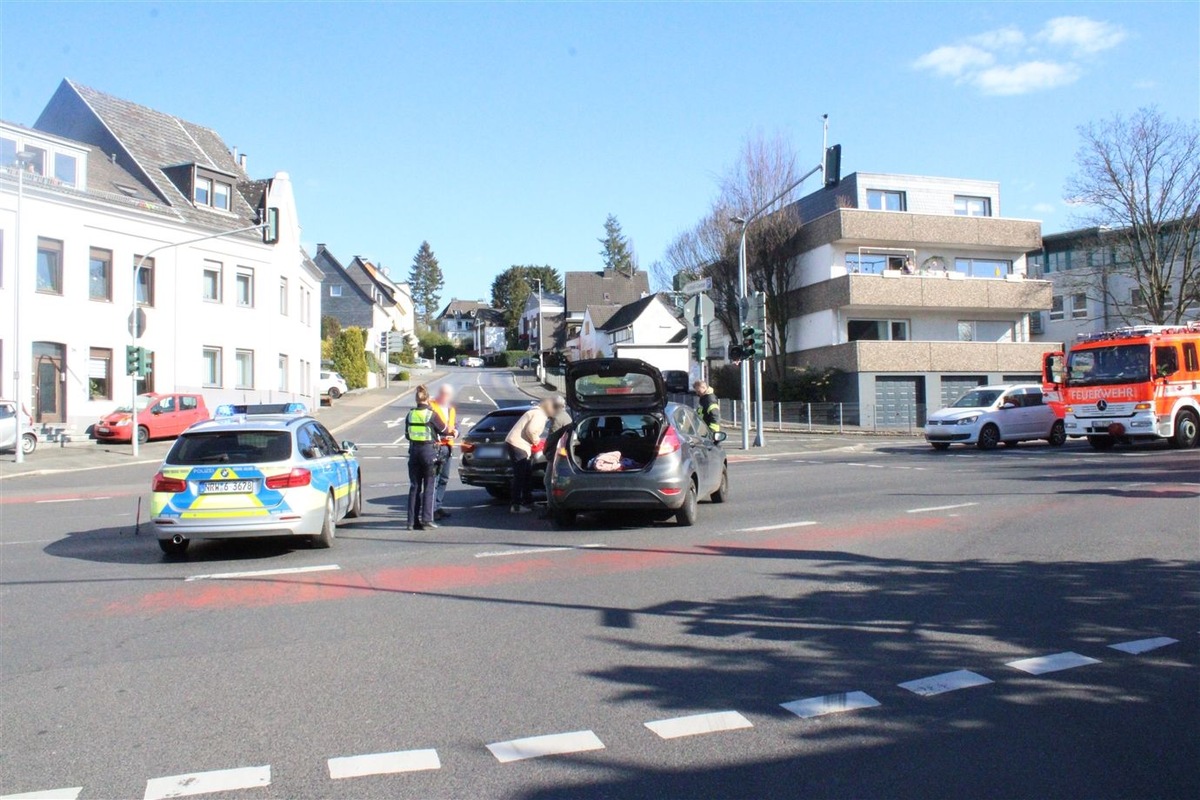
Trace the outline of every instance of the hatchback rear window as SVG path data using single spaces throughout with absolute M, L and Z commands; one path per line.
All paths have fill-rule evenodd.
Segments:
M 196 465 L 229 463 L 250 464 L 284 461 L 292 456 L 292 438 L 290 432 L 276 431 L 221 431 L 187 434 L 178 439 L 167 457 L 166 463 L 176 465 Z
M 595 375 L 583 375 L 575 382 L 574 389 L 578 397 L 583 398 L 606 396 L 652 396 L 656 394 L 655 382 L 651 376 L 640 373 L 630 373 L 617 376 Z

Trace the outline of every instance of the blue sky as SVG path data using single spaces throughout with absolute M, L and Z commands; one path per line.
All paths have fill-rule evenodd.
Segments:
M 211 127 L 249 156 L 251 174 L 261 177 L 286 169 L 295 181 L 306 243 L 325 242 L 339 256 L 367 255 L 404 275 L 422 239 L 429 239 L 447 275 L 445 297 L 485 297 L 494 275 L 512 263 L 547 263 L 561 270 L 599 268 L 598 238 L 606 214 L 617 214 L 647 269 L 672 238 L 703 215 L 721 173 L 749 131 L 782 132 L 814 166 L 820 157 L 820 114 L 830 113 L 832 141 L 844 144 L 843 169 L 999 179 L 1004 216 L 1043 219 L 1046 233 L 1071 227 L 1061 191 L 1077 145 L 1075 127 L 1088 120 L 1154 103 L 1171 115 L 1195 119 L 1200 105 L 1200 3 L 655 3 L 542 4 L 432 3 L 28 3 L 5 0 L 0 5 L 0 118 L 31 125 L 63 76 Z

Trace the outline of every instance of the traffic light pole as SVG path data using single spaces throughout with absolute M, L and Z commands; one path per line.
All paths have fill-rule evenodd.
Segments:
M 147 260 L 156 253 L 163 251 L 213 239 L 221 238 L 236 234 L 266 229 L 270 223 L 265 222 L 254 225 L 195 238 L 176 243 L 157 246 L 149 249 L 144 255 L 140 256 L 132 272 L 132 287 L 130 324 L 131 346 L 137 348 L 141 333 L 138 323 L 138 280 Z M 138 439 L 138 410 L 137 406 L 138 388 L 139 375 L 136 370 L 130 375 L 131 387 L 131 414 L 130 425 L 132 453 L 135 458 L 139 456 L 140 446 Z

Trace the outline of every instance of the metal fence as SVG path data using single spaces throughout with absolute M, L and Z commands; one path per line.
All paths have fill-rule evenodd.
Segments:
M 837 403 L 765 402 L 763 409 L 763 428 L 767 431 L 818 432 L 889 432 L 914 434 L 922 431 L 926 419 L 927 407 L 923 404 L 891 404 L 883 406 L 867 403 Z M 740 425 L 739 401 L 723 399 L 719 401 L 723 423 L 735 428 Z M 753 409 L 750 422 L 753 426 Z

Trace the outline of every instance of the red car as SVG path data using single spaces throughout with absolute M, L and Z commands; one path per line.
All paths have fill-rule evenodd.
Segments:
M 137 396 L 138 419 L 137 423 L 139 444 L 154 439 L 176 437 L 194 423 L 209 419 L 210 415 L 202 396 L 197 394 L 167 394 L 150 393 Z M 132 423 L 131 408 L 120 407 L 100 420 L 94 428 L 95 438 L 100 441 L 130 442 Z

